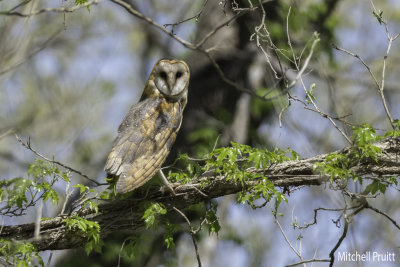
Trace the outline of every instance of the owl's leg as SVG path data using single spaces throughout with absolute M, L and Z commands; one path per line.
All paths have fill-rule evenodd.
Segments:
M 159 176 L 160 176 L 162 181 L 163 181 L 165 187 L 170 191 L 173 196 L 176 196 L 176 194 L 174 190 L 169 182 L 166 178 L 164 174 L 161 169 L 158 170 Z

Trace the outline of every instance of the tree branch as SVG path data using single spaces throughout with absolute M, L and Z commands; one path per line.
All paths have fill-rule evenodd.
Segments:
M 99 211 L 96 215 L 89 209 L 80 210 L 76 215 L 83 216 L 90 220 L 97 221 L 101 228 L 102 237 L 114 232 L 124 230 L 137 231 L 145 225 L 142 218 L 144 211 L 143 204 L 148 201 L 158 202 L 164 205 L 170 213 L 174 208 L 182 210 L 194 204 L 214 198 L 237 193 L 256 185 L 259 181 L 251 180 L 244 184 L 228 181 L 224 175 L 217 175 L 209 170 L 193 180 L 189 184 L 174 186 L 175 196 L 166 195 L 158 190 L 147 192 L 139 189 L 129 198 L 104 202 L 99 205 Z M 76 232 L 68 232 L 63 221 L 67 216 L 63 215 L 49 220 L 42 221 L 40 225 L 40 236 L 38 240 L 33 240 L 35 223 L 9 226 L 4 226 L 0 233 L 0 238 L 27 241 L 34 243 L 39 251 L 75 248 L 82 246 L 88 241 L 85 237 Z M 246 171 L 266 175 L 275 186 L 285 188 L 299 186 L 321 185 L 329 181 L 330 176 L 317 174 L 314 170 L 314 163 L 323 162 L 327 155 L 323 154 L 308 159 L 288 161 L 278 164 L 272 165 L 265 169 L 259 169 L 251 168 Z M 382 153 L 378 155 L 377 161 L 365 161 L 351 169 L 362 177 L 373 177 L 377 179 L 387 176 L 400 175 L 400 162 L 398 158 L 400 151 L 400 138 L 391 138 L 374 144 L 381 149 Z M 350 152 L 348 147 L 336 153 L 343 154 Z
M 30 13 L 23 13 L 15 11 L 14 11 L 17 7 L 21 7 L 19 5 L 7 11 L 0 11 L 0 15 L 7 16 L 29 17 L 35 16 L 40 14 L 49 12 L 62 13 L 71 13 L 79 9 L 86 7 L 86 8 L 92 5 L 96 5 L 101 1 L 99 0 L 93 0 L 87 2 L 83 4 L 76 5 L 72 7 L 49 8 L 46 8 L 38 10 L 33 11 Z

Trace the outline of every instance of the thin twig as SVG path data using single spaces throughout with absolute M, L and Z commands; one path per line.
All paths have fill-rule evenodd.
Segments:
M 222 70 L 219 65 L 211 55 L 207 52 L 205 52 L 205 53 L 209 59 L 219 75 L 224 82 L 238 90 L 246 92 L 254 96 L 256 96 L 254 92 L 254 91 L 251 90 L 243 87 L 239 85 L 225 76 L 224 72 Z
M 253 29 L 255 29 L 255 33 L 253 33 L 250 37 L 250 41 L 253 41 L 255 35 L 256 44 L 257 46 L 261 51 L 264 55 L 270 68 L 273 72 L 276 79 L 279 79 L 277 72 L 273 66 L 271 60 L 271 56 L 267 53 L 262 45 L 261 46 L 260 37 L 265 38 L 266 37 L 269 44 L 275 51 L 276 47 L 273 42 L 270 36 L 268 29 L 266 28 L 266 24 L 265 20 L 266 18 L 266 14 L 265 10 L 263 6 L 263 2 L 260 0 L 258 1 L 262 14 L 262 16 L 260 24 Z M 282 73 L 284 73 L 282 70 L 281 68 Z
M 297 81 L 297 79 L 299 79 L 304 90 L 307 95 L 308 93 L 306 87 L 302 78 L 302 75 L 308 65 L 316 45 L 319 41 L 319 38 L 315 38 L 311 46 L 311 48 L 309 53 L 303 65 L 303 66 L 298 73 L 298 74 L 295 81 Z M 335 122 L 331 117 L 327 117 L 327 118 L 335 128 L 339 131 L 349 144 L 353 144 L 351 140 L 345 133 Z M 324 114 L 319 108 L 315 102 L 312 97 L 309 97 L 309 100 L 317 111 L 322 115 Z M 297 61 L 295 61 L 296 68 L 299 70 L 299 66 Z M 295 60 L 296 56 L 294 53 L 292 48 L 293 57 Z
M 303 81 L 302 76 L 309 63 L 316 45 L 319 41 L 319 38 L 315 38 L 311 46 L 310 51 L 301 69 L 299 71 L 299 62 L 297 62 L 295 53 L 291 44 L 288 23 L 287 24 L 287 32 L 288 44 L 291 50 L 294 61 L 295 66 L 298 71 L 298 73 L 296 77 L 289 86 L 290 87 L 295 85 L 299 79 L 306 94 L 308 94 L 308 92 Z M 316 111 L 317 112 L 324 117 L 328 119 L 331 123 L 343 136 L 348 142 L 350 144 L 352 144 L 352 141 L 350 139 L 344 132 L 334 121 L 331 116 L 327 116 L 327 114 L 321 111 L 315 102 L 312 97 L 309 97 L 310 102 L 312 103 Z
M 179 37 L 172 32 L 166 29 L 166 28 L 159 24 L 149 17 L 146 16 L 137 10 L 133 8 L 133 6 L 128 3 L 121 0 L 111 0 L 111 2 L 113 2 L 118 5 L 122 7 L 131 14 L 136 17 L 142 20 L 143 20 L 156 28 L 160 29 L 160 30 L 168 35 L 180 43 L 187 48 L 194 50 L 196 50 L 196 46 L 191 43 Z
M 299 258 L 301 261 L 305 261 L 304 260 L 299 252 L 296 250 L 288 239 L 282 227 L 277 219 L 275 217 L 275 222 L 278 226 L 286 242 L 294 252 Z M 305 267 L 305 264 L 304 265 Z
M 127 241 L 127 237 L 126 239 L 124 239 L 123 243 L 122 243 L 118 257 L 118 260 L 117 267 L 121 266 L 120 265 L 122 252 L 126 241 Z
M 328 118 L 329 117 L 333 119 L 341 122 L 347 125 L 354 126 L 359 126 L 359 125 L 349 122 L 343 119 L 350 116 L 352 116 L 352 114 L 348 114 L 340 117 L 335 117 L 321 111 L 318 111 L 314 109 L 310 108 L 306 106 L 304 106 L 304 110 L 305 109 L 318 113 L 324 117 L 324 118 Z
M 288 265 L 286 265 L 286 267 L 290 267 L 299 265 L 303 264 L 303 265 L 307 263 L 316 262 L 330 262 L 330 260 L 328 259 L 309 259 L 311 260 L 306 260 L 296 263 Z
M 46 267 L 50 267 L 51 262 L 53 255 L 53 251 L 51 251 L 47 262 Z
M 345 53 L 358 59 L 364 66 L 368 71 L 375 83 L 378 88 L 380 87 L 379 83 L 377 79 L 373 73 L 372 73 L 371 69 L 362 58 L 358 55 L 340 47 L 333 43 L 332 42 L 332 47 L 337 50 Z
M 70 183 L 71 182 L 68 182 L 65 190 L 65 198 L 62 209 L 60 213 L 60 215 L 64 214 L 66 207 L 68 201 L 73 192 L 73 190 L 69 191 Z
M 196 243 L 195 236 L 196 232 L 193 229 L 189 220 L 185 214 L 177 208 L 175 207 L 172 208 L 181 215 L 186 221 L 189 227 L 190 231 L 190 232 L 195 249 L 196 257 L 198 262 L 198 266 L 201 267 L 201 262 L 198 250 L 197 241 Z
M 370 209 L 376 212 L 377 213 L 382 215 L 392 222 L 393 225 L 400 230 L 400 227 L 398 223 L 388 215 L 385 212 L 381 211 L 380 210 L 373 207 L 368 204 L 366 206 L 367 209 Z
M 64 168 L 77 174 L 94 183 L 98 186 L 102 185 L 106 185 L 106 183 L 100 183 L 93 179 L 88 177 L 88 176 L 79 171 L 72 168 L 62 163 L 48 158 L 44 156 L 32 148 L 29 139 L 26 143 L 15 133 L 14 132 L 15 138 L 16 136 L 17 141 L 21 143 L 23 147 L 24 147 L 31 151 L 36 155 L 45 160 L 51 163 L 56 164 Z
M 39 239 L 40 231 L 40 226 L 42 215 L 43 205 L 43 201 L 44 200 L 40 201 L 36 216 L 35 223 L 34 235 L 34 239 L 38 240 Z
M 10 130 L 8 130 L 5 132 L 1 134 L 0 135 L 0 139 L 1 139 L 10 134 L 14 132 L 13 131 L 11 128 Z
M 216 27 L 204 36 L 203 39 L 198 42 L 195 46 L 196 48 L 200 48 L 208 39 L 214 35 L 222 28 L 228 25 L 233 21 L 247 13 L 248 12 L 241 11 L 243 12 L 239 12 L 226 21 Z
M 395 125 L 394 125 L 392 117 L 387 106 L 384 94 L 385 79 L 386 67 L 386 62 L 391 48 L 392 42 L 398 38 L 400 34 L 397 34 L 395 37 L 391 36 L 388 26 L 387 22 L 382 17 L 382 20 L 381 20 L 385 27 L 386 35 L 388 40 L 388 44 L 387 48 L 386 53 L 383 58 L 382 76 L 381 83 L 380 87 L 378 87 L 379 91 L 384 107 L 386 113 L 390 121 L 392 128 L 395 129 Z M 377 10 L 376 10 L 374 5 L 372 3 L 375 13 L 378 14 Z
M 171 26 L 172 28 L 172 33 L 174 29 L 174 27 L 191 20 L 194 19 L 196 20 L 196 23 L 203 12 L 208 2 L 208 0 L 205 0 L 199 12 L 195 15 L 191 17 L 181 20 L 181 21 L 170 24 L 165 24 L 162 26 L 166 27 Z
M 27 55 L 26 58 L 19 62 L 11 66 L 4 69 L 0 70 L 0 76 L 22 65 L 35 56 L 40 52 L 44 50 L 50 42 L 56 38 L 61 31 L 59 30 L 58 30 L 53 34 L 46 40 L 41 44 L 39 48 Z
M 348 218 L 346 214 L 344 214 L 344 223 L 345 223 L 342 235 L 341 236 L 338 241 L 334 247 L 331 251 L 329 255 L 330 257 L 330 263 L 329 267 L 332 267 L 335 259 L 334 256 L 334 254 L 336 251 L 340 246 L 345 237 L 346 237 L 348 229 Z
M 278 116 L 279 123 L 279 127 L 282 128 L 282 117 L 284 112 L 290 107 L 291 103 L 290 99 L 288 99 L 288 104 L 283 107 Z
M 2 233 L 4 226 L 4 220 L 5 220 L 3 216 L 2 219 L 2 220 L 0 228 L 0 235 Z
M 18 4 L 9 10 L 9 11 L 13 11 L 27 4 L 33 0 L 26 0 Z
M 62 13 L 70 13 L 82 8 L 91 6 L 92 5 L 98 4 L 101 0 L 93 0 L 82 4 L 71 7 L 51 8 L 46 8 L 38 10 L 36 10 L 30 13 L 24 13 L 13 11 L 14 9 L 15 11 L 15 7 L 10 10 L 6 11 L 0 11 L 0 15 L 9 16 L 30 17 L 43 13 L 51 12 Z
M 317 217 L 318 211 L 322 210 L 323 211 L 343 211 L 343 209 L 335 209 L 323 208 L 322 207 L 314 209 L 314 214 L 313 221 L 310 223 L 306 223 L 305 225 L 301 226 L 297 226 L 296 228 L 300 229 L 304 229 L 309 227 L 309 226 L 317 224 Z
M 390 36 L 389 41 L 389 42 L 386 53 L 384 57 L 383 63 L 382 74 L 382 80 L 380 85 L 377 79 L 368 65 L 360 56 L 347 50 L 337 46 L 336 44 L 332 44 L 333 48 L 337 50 L 345 53 L 358 59 L 367 70 L 372 78 L 377 88 L 380 95 L 385 112 L 388 118 L 393 129 L 395 129 L 395 126 L 394 126 L 392 117 L 388 108 L 384 94 L 385 77 L 386 65 L 386 60 L 388 56 L 393 39 Z

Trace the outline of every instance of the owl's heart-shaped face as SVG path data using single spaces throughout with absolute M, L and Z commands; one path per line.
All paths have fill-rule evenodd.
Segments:
M 155 66 L 153 70 L 154 80 L 155 87 L 165 96 L 170 99 L 179 99 L 185 92 L 187 88 L 190 74 L 189 69 L 185 62 L 178 60 L 160 60 Z

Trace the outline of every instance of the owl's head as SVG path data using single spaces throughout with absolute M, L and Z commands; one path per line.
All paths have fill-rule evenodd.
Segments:
M 187 94 L 187 90 L 189 82 L 190 73 L 189 69 L 187 65 L 184 61 L 178 60 L 174 60 L 162 59 L 156 63 L 153 69 L 152 74 L 154 81 L 155 86 L 166 98 L 174 100 L 179 100 L 183 96 Z

